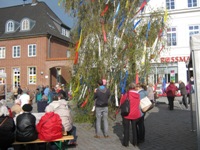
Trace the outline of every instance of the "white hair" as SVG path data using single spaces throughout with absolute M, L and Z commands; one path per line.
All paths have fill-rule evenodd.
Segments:
M 3 116 L 9 116 L 9 112 L 7 107 L 5 105 L 1 104 L 0 105 L 0 116 L 1 116 L 5 115 Z

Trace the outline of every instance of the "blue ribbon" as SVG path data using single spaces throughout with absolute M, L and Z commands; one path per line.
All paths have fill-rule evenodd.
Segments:
M 151 26 L 150 21 L 151 20 L 149 20 L 147 28 L 146 37 L 146 41 L 148 38 L 148 33 L 150 29 Z
M 133 30 L 134 30 L 140 22 L 142 19 L 138 20 L 136 23 L 135 25 L 134 23 Z
M 118 14 L 120 7 L 120 2 L 119 2 L 114 16 L 113 19 L 114 20 Z
M 125 92 L 127 77 L 128 79 L 128 71 L 126 71 L 125 76 L 123 80 L 121 80 L 120 84 L 121 90 L 121 94 L 125 94 L 126 90 Z M 121 77 L 122 79 L 122 75 L 121 73 Z

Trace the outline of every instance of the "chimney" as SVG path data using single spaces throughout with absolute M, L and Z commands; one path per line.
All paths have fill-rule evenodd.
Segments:
M 37 0 L 32 0 L 32 5 L 31 3 L 32 6 L 37 5 Z

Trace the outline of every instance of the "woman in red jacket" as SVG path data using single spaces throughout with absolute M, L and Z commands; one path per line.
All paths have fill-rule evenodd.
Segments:
M 36 127 L 38 132 L 38 138 L 45 141 L 50 141 L 61 138 L 63 136 L 62 133 L 62 122 L 59 115 L 51 111 L 54 109 L 50 107 L 52 106 L 47 106 L 45 110 L 46 112 L 44 116 L 43 115 Z
M 175 94 L 178 89 L 175 85 L 173 81 L 172 80 L 166 90 L 167 97 L 169 104 L 169 109 L 172 110 L 174 109 L 174 99 L 176 94 Z
M 129 132 L 130 134 L 129 128 L 131 122 L 132 128 L 132 133 L 133 141 L 132 143 L 135 147 L 137 144 L 137 135 L 136 124 L 141 117 L 142 117 L 143 113 L 141 112 L 140 105 L 140 96 L 138 92 L 136 90 L 136 85 L 135 83 L 131 83 L 129 86 L 129 90 L 126 94 L 121 97 L 120 104 L 123 104 L 128 94 L 130 102 L 130 112 L 128 116 L 122 116 L 123 121 L 124 135 L 123 141 L 122 145 L 126 147 L 129 146 Z

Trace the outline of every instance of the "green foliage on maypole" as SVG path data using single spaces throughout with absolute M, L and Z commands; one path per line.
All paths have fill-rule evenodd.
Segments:
M 151 59 L 156 59 L 158 55 L 159 50 L 162 45 L 161 33 L 165 30 L 165 24 L 163 20 L 164 16 L 164 10 L 152 10 L 151 12 L 147 12 L 150 7 L 146 1 L 136 0 L 59 0 L 65 8 L 70 14 L 77 18 L 78 22 L 72 33 L 76 43 L 73 76 L 71 83 L 71 88 L 73 100 L 78 106 L 76 116 L 77 121 L 85 122 L 86 121 L 93 121 L 94 118 L 91 114 L 91 110 L 94 104 L 93 96 L 95 87 L 97 89 L 97 80 L 104 78 L 107 80 L 107 86 L 111 91 L 112 95 L 111 100 L 113 106 L 117 105 L 117 101 L 120 97 L 123 89 L 125 91 L 127 84 L 135 80 L 136 73 L 138 73 L 141 78 L 145 78 L 149 71 Z

